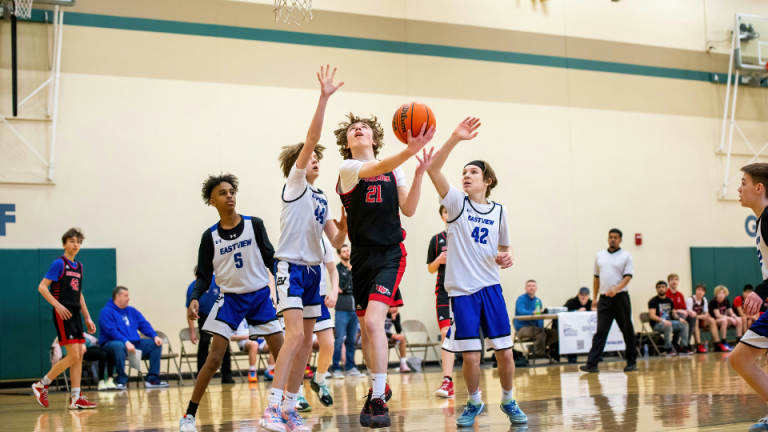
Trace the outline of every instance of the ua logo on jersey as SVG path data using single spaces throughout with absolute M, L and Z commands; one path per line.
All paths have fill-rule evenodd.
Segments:
M 316 219 L 321 225 L 324 223 L 324 219 L 325 213 L 326 211 L 324 207 L 322 208 L 318 206 L 315 211 L 314 214 Z

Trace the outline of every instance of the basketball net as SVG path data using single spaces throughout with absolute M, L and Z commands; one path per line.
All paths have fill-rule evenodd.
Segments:
M 32 6 L 33 0 L 14 0 L 14 15 L 18 18 L 27 19 L 31 19 Z
M 287 24 L 295 23 L 296 25 L 300 25 L 304 22 L 310 22 L 312 18 L 312 0 L 275 0 L 275 8 L 274 12 L 276 21 L 280 20 Z

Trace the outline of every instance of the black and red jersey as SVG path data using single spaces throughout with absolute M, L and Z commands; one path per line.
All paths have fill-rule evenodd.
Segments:
M 447 233 L 444 231 L 432 237 L 430 241 L 427 260 L 427 264 L 432 263 L 443 252 L 447 251 Z M 438 269 L 437 274 L 436 287 L 436 291 L 441 288 L 444 289 L 445 277 L 445 264 L 441 264 Z
M 373 177 L 361 178 L 351 191 L 339 194 L 346 211 L 348 220 L 348 234 L 353 247 L 366 247 L 389 246 L 401 243 L 405 237 L 405 233 L 400 223 L 398 187 L 394 172 L 390 172 Z
M 63 256 L 58 259 L 63 260 L 63 267 L 58 278 L 51 283 L 51 291 L 54 298 L 58 300 L 61 304 L 70 309 L 80 309 L 80 305 L 83 277 L 83 266 L 81 262 L 76 262 L 76 267 Z

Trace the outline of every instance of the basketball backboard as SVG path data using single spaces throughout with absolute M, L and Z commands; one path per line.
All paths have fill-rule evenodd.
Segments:
M 734 62 L 737 69 L 748 71 L 755 71 L 759 70 L 768 72 L 767 66 L 768 60 L 768 17 L 764 17 L 744 14 L 736 14 L 735 34 L 738 35 L 738 43 L 736 47 Z

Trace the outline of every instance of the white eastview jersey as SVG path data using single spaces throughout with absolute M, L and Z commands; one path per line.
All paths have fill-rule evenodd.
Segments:
M 330 241 L 323 235 L 322 239 L 324 250 L 323 260 L 323 264 L 328 263 L 335 263 L 333 252 L 333 248 Z M 320 296 L 326 296 L 326 280 L 329 278 L 327 270 L 324 265 L 320 268 L 321 274 L 321 278 L 319 288 Z
M 270 280 L 269 273 L 264 263 L 255 235 L 250 216 L 242 216 L 245 221 L 243 225 L 243 233 L 235 239 L 228 240 L 221 237 L 218 232 L 218 223 L 210 229 L 214 246 L 213 265 L 217 284 L 220 288 L 221 293 L 245 294 L 267 288 Z
M 317 265 L 322 262 L 324 251 L 322 243 L 322 235 L 324 227 L 328 220 L 332 218 L 327 198 L 321 190 L 313 188 L 306 180 L 306 169 L 298 169 L 294 163 L 282 193 L 281 226 L 281 234 L 275 257 L 280 260 L 302 265 Z
M 441 202 L 445 207 L 448 215 L 447 241 L 449 246 L 446 265 L 445 288 L 450 297 L 469 295 L 485 287 L 500 284 L 499 266 L 495 262 L 498 252 L 498 246 L 510 246 L 506 214 L 503 206 L 494 202 L 483 204 L 473 202 L 462 192 L 451 185 L 448 192 Z

